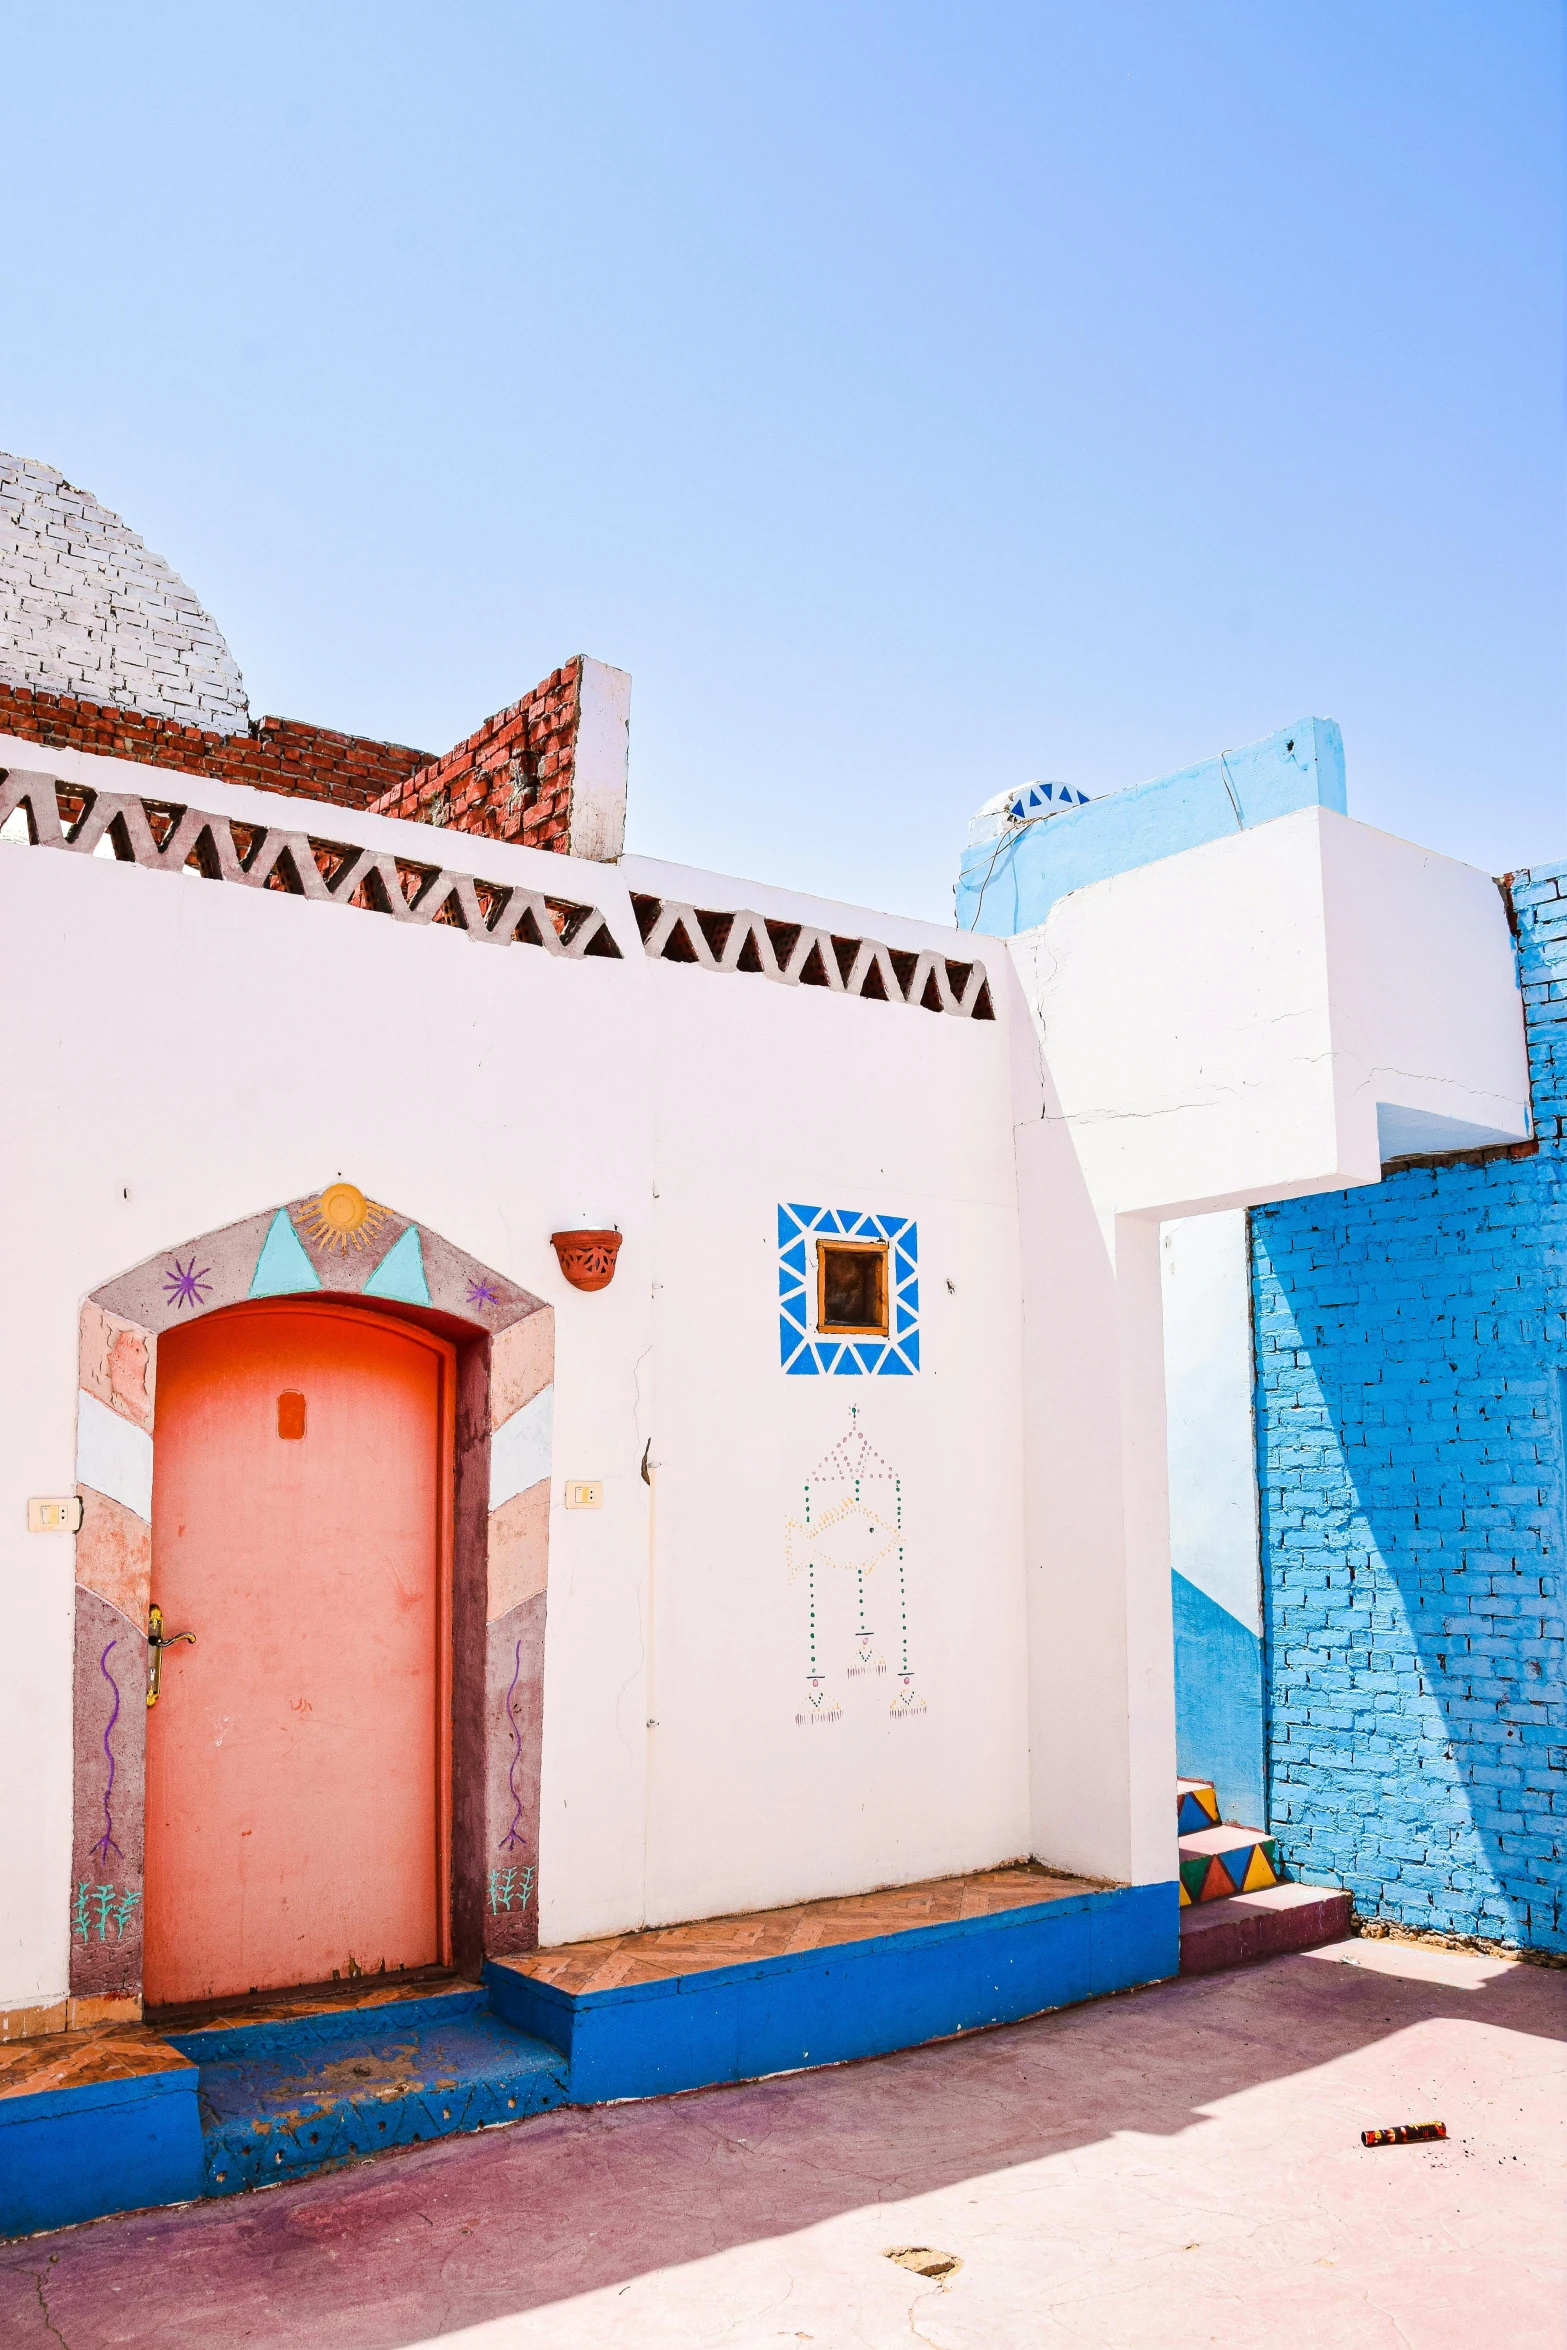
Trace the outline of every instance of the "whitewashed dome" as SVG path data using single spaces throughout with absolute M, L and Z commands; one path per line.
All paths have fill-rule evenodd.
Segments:
M 213 620 L 178 575 L 113 513 L 46 464 L 0 453 L 0 680 L 234 734 L 249 726 L 249 706 L 240 670 Z

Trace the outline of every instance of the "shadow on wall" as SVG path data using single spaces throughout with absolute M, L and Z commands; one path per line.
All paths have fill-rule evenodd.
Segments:
M 1290 1872 L 1309 1882 L 1349 1887 L 1361 1913 L 1425 1927 L 1566 1950 L 1567 1706 L 1563 1683 L 1564 1438 L 1559 1370 L 1567 1199 L 1560 1149 L 1393 1171 L 1378 1186 L 1278 1205 L 1252 1215 L 1258 1446 L 1270 1724 L 1271 1824 Z
M 1245 1624 L 1177 1571 L 1172 1573 L 1178 1774 L 1213 1781 L 1224 1820 L 1259 1827 L 1265 1824 L 1267 1801 L 1262 1769 L 1265 1741 L 1261 1640 Z

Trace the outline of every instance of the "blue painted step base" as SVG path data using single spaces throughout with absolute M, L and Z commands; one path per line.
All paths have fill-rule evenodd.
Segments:
M 193 2067 L 185 2065 L 144 2075 L 35 2094 L 0 2098 L 0 2239 L 24 2236 L 130 2209 L 190 2201 L 204 2194 L 202 2145 Z
M 563 2105 L 639 2098 L 885 2053 L 1173 1976 L 1180 1955 L 1179 1884 L 1170 1883 L 1074 1889 L 1036 1903 L 568 1994 L 528 1970 L 559 1960 L 490 1962 L 485 1988 L 449 1981 L 434 1989 L 316 2013 L 286 2012 L 255 2023 L 147 2029 L 131 2035 L 134 2077 L 101 2077 L 116 2053 L 84 2035 L 82 2054 L 100 2073 L 69 2085 L 0 2094 L 0 2238 L 115 2212 L 299 2178 L 382 2151 L 525 2119 Z
M 596 1991 L 566 1993 L 531 1971 L 529 1959 L 489 1961 L 484 1976 L 493 2008 L 559 2051 L 568 2068 L 569 2100 L 583 2104 L 643 2098 L 889 2053 L 1173 1976 L 1179 1965 L 1179 1886 L 1172 1883 L 1087 1890 L 1050 1902 Z
M 566 2102 L 566 2064 L 557 2051 L 492 2014 L 479 1990 L 464 1993 L 287 2023 L 170 2035 L 173 2044 L 199 2065 L 198 2094 L 207 2195 L 225 2196 L 383 2151 L 520 2120 Z

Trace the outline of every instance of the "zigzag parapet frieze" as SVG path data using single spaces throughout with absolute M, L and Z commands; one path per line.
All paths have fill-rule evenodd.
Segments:
M 382 913 L 404 924 L 457 927 L 478 943 L 529 943 L 565 959 L 621 957 L 604 913 L 598 908 L 278 826 L 249 823 L 163 800 L 60 784 L 47 774 L 12 769 L 0 781 L 0 825 L 25 808 L 31 845 L 92 855 L 108 837 L 116 858 L 150 871 L 175 874 L 193 868 L 206 878 Z M 62 813 L 61 788 L 71 805 Z
M 907 1005 L 964 1018 L 993 1021 L 995 1014 L 983 963 L 953 959 L 936 950 L 896 950 L 869 939 L 845 937 L 813 926 L 766 917 L 748 910 L 712 911 L 669 899 L 633 894 L 632 903 L 648 957 L 686 964 L 716 973 L 745 972 L 791 986 L 816 986 L 844 995 Z

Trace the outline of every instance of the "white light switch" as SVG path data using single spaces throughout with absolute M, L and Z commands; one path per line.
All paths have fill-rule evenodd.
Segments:
M 82 1525 L 83 1503 L 79 1496 L 64 1497 L 30 1497 L 27 1506 L 28 1531 L 77 1533 Z
M 566 1509 L 598 1509 L 602 1507 L 603 1495 L 602 1480 L 579 1480 L 566 1482 L 564 1498 Z

